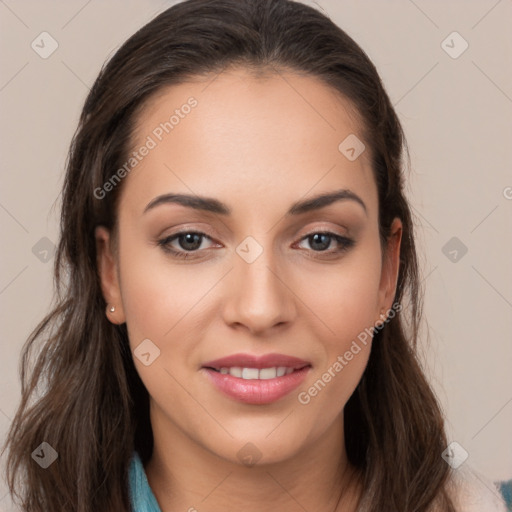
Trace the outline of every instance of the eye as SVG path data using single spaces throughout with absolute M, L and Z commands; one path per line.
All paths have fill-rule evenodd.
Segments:
M 353 246 L 355 242 L 353 240 L 335 233 L 321 231 L 323 232 L 317 232 L 311 233 L 301 239 L 301 242 L 307 241 L 314 252 L 318 252 L 330 254 L 335 254 L 343 252 L 347 250 Z M 333 241 L 335 244 L 335 249 L 329 249 Z
M 169 236 L 158 241 L 158 245 L 166 252 L 177 258 L 182 258 L 199 257 L 193 253 L 196 253 L 208 248 L 202 245 L 205 240 L 211 240 L 213 239 L 203 232 L 193 231 L 183 231 Z M 308 242 L 314 253 L 319 253 L 327 255 L 334 255 L 346 251 L 355 244 L 354 240 L 348 238 L 335 233 L 322 231 L 311 233 L 302 238 L 299 243 Z M 334 241 L 334 248 L 331 247 Z
M 193 253 L 205 248 L 202 243 L 205 239 L 212 240 L 209 236 L 204 233 L 195 231 L 185 231 L 177 233 L 158 241 L 158 245 L 162 247 L 167 252 L 176 257 L 187 258 Z M 178 247 L 172 245 L 175 241 Z

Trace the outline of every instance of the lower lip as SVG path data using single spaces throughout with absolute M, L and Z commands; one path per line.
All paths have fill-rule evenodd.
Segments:
M 310 369 L 308 366 L 284 376 L 266 380 L 254 379 L 248 380 L 221 373 L 208 368 L 203 369 L 216 387 L 225 394 L 233 399 L 244 403 L 260 405 L 275 402 L 288 394 L 298 387 L 305 379 Z

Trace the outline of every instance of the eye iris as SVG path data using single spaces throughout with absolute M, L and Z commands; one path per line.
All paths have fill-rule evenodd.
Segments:
M 322 233 L 318 233 L 311 235 L 309 238 L 311 245 L 311 247 L 320 251 L 326 250 L 329 246 L 331 238 L 330 235 Z
M 200 247 L 201 243 L 202 235 L 195 233 L 187 233 L 179 236 L 179 243 L 182 248 L 186 250 L 195 250 Z

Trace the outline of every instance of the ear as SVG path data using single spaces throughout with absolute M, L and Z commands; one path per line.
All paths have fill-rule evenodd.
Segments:
M 108 229 L 102 226 L 98 226 L 95 230 L 97 265 L 103 296 L 107 304 L 106 314 L 108 319 L 115 324 L 121 324 L 125 322 L 125 316 L 120 292 L 118 267 L 115 255 L 112 249 L 111 233 Z M 116 310 L 111 313 L 110 309 L 113 306 Z
M 400 251 L 402 235 L 402 223 L 399 218 L 395 218 L 392 223 L 389 238 L 388 236 L 387 245 L 384 249 L 380 286 L 379 289 L 379 311 L 377 314 L 384 314 L 384 317 L 380 316 L 378 322 L 385 321 L 388 315 L 388 311 L 392 308 L 396 290 L 400 264 Z

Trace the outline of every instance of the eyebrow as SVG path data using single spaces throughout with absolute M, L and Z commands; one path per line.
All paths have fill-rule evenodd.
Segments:
M 173 194 L 171 193 L 158 196 L 151 201 L 145 208 L 143 213 L 163 204 L 176 204 L 195 209 L 222 215 L 229 215 L 233 212 L 227 205 L 214 198 L 194 195 L 182 194 Z M 325 207 L 339 201 L 353 201 L 359 204 L 367 215 L 367 209 L 365 203 L 358 195 L 347 189 L 341 189 L 336 191 L 318 195 L 311 198 L 293 203 L 286 215 L 299 215 Z

